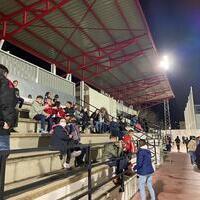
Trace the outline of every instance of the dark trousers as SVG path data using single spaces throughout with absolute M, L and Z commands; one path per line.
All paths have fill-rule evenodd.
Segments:
M 34 119 L 40 121 L 41 127 L 41 128 L 44 132 L 45 128 L 46 121 L 48 124 L 47 131 L 49 132 L 51 129 L 53 124 L 53 120 L 52 117 L 45 118 L 47 117 L 46 116 L 42 114 L 39 114 L 35 116 Z

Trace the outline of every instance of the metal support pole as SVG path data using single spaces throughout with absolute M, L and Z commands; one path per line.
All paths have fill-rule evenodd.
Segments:
M 91 172 L 92 170 L 91 155 L 91 150 L 90 146 L 87 147 L 87 151 L 88 165 L 88 200 L 92 200 L 92 176 L 91 178 L 92 174 Z
M 4 192 L 5 178 L 5 174 L 6 164 L 7 154 L 5 153 L 4 155 L 0 155 L 0 200 L 3 200 L 4 198 Z

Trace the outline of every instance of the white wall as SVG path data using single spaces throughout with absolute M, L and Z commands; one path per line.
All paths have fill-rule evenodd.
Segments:
M 38 95 L 44 95 L 46 91 L 50 91 L 55 94 L 58 94 L 62 103 L 66 103 L 67 100 L 75 101 L 75 84 L 72 82 L 68 81 L 63 78 L 53 74 L 50 72 L 30 63 L 19 58 L 4 51 L 0 50 L 0 63 L 4 65 L 10 70 L 9 77 L 12 80 L 18 80 L 20 84 L 19 87 L 21 95 L 21 96 L 26 97 L 30 94 L 34 97 Z
M 107 109 L 108 113 L 114 117 L 116 117 L 117 112 L 116 111 L 117 109 L 116 100 L 115 100 L 104 95 L 93 89 L 89 87 L 88 93 L 89 97 L 89 104 L 91 104 L 90 108 L 89 110 L 94 112 L 95 111 L 95 107 L 97 108 L 100 109 L 101 107 L 105 107 Z M 94 106 L 94 107 L 91 107 L 93 106 Z

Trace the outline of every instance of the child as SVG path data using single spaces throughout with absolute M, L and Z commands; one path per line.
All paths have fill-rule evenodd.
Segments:
M 67 169 L 71 169 L 70 163 L 73 145 L 71 137 L 67 129 L 66 128 L 66 121 L 63 117 L 58 124 L 54 126 L 53 127 L 52 131 L 52 135 L 50 143 L 50 145 L 53 149 L 58 150 L 59 150 L 61 154 L 60 158 L 63 162 L 62 161 L 63 168 Z M 75 156 L 79 156 L 81 152 L 79 151 L 74 151 L 73 154 Z M 70 150 L 69 147 L 72 147 Z

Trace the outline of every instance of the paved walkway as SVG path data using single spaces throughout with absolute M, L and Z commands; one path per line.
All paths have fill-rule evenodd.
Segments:
M 155 174 L 153 181 L 154 182 L 154 186 L 158 200 L 200 200 L 200 171 L 199 171 L 191 166 L 189 157 L 186 153 L 180 152 L 182 153 L 171 152 L 168 156 L 164 164 L 159 168 Z M 139 193 L 137 193 L 133 200 L 140 200 Z

